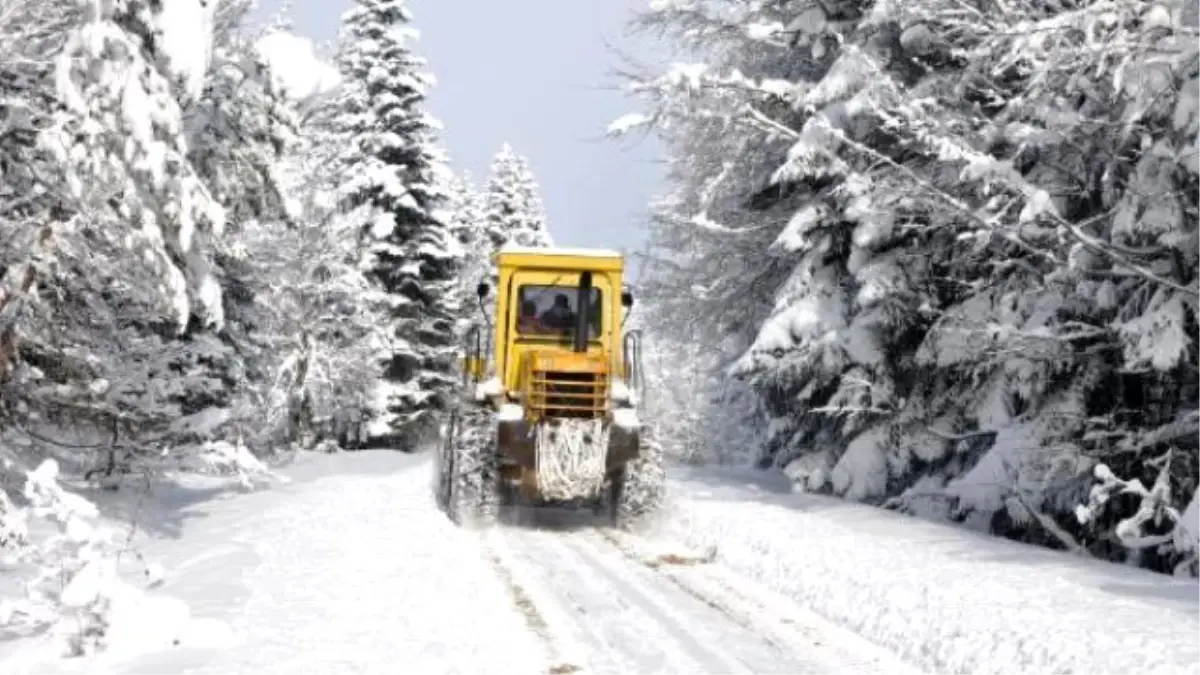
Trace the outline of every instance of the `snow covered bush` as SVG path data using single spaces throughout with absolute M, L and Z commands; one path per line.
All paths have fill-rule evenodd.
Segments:
M 664 462 L 694 465 L 745 465 L 754 460 L 754 449 L 761 444 L 760 411 L 753 393 L 741 381 L 714 376 L 720 369 L 713 362 L 722 355 L 701 340 L 687 340 L 686 335 L 693 334 L 685 327 L 663 323 L 661 314 L 655 311 L 654 297 L 647 298 L 639 295 L 628 323 L 629 330 L 640 330 L 643 342 L 641 357 L 642 378 L 641 391 L 637 392 L 639 412 Z
M 333 436 L 352 446 L 358 442 L 358 427 L 369 404 L 370 383 L 380 376 L 376 357 L 388 344 L 386 316 L 382 308 L 367 301 L 371 287 L 358 264 L 361 244 L 356 221 L 337 212 L 331 176 L 327 173 L 330 148 L 336 147 L 327 123 L 334 112 L 326 99 L 303 110 L 306 119 L 299 129 L 301 136 L 282 163 L 279 179 L 287 195 L 298 195 L 294 218 L 250 221 L 238 237 L 237 259 L 244 262 L 259 310 L 256 325 L 264 374 L 256 393 L 259 440 L 271 443 L 297 442 L 306 447 Z
M 223 440 L 206 442 L 200 452 L 188 458 L 190 463 L 184 467 L 198 472 L 233 477 L 243 489 L 250 489 L 283 479 L 252 453 L 250 449 L 242 441 L 233 442 Z
M 466 330 L 478 320 L 481 307 L 477 292 L 478 282 L 491 280 L 492 266 L 490 255 L 492 247 L 488 232 L 484 225 L 484 213 L 487 196 L 473 182 L 468 172 L 451 176 L 447 186 L 447 199 L 443 207 L 443 218 L 449 225 L 449 231 L 462 255 L 459 261 L 454 304 L 459 308 L 458 329 L 459 340 L 464 339 Z M 485 299 L 482 308 L 486 311 L 490 305 Z
M 95 521 L 98 514 L 94 505 L 83 498 L 65 491 L 58 481 L 58 464 L 46 459 L 39 467 L 26 473 L 21 495 L 24 506 L 18 507 L 6 496 L 0 495 L 0 553 L 8 570 L 4 594 L 0 599 L 0 628 L 7 637 L 29 636 L 52 628 L 65 637 L 67 655 L 76 656 L 92 653 L 103 646 L 113 590 L 122 583 L 116 577 L 114 544 L 109 534 L 96 528 Z

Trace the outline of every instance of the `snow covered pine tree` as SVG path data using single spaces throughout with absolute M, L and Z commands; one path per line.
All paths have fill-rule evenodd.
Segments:
M 547 247 L 552 245 L 539 186 L 525 159 L 514 152 L 509 144 L 504 144 L 492 161 L 488 183 L 482 193 L 476 190 L 467 176 L 455 177 L 449 184 L 450 200 L 446 210 L 456 239 L 464 251 L 459 276 L 460 286 L 458 295 L 462 322 L 468 323 L 478 317 L 479 309 L 475 286 L 481 281 L 495 282 L 497 273 L 491 257 L 506 245 L 529 247 Z M 490 305 L 485 303 L 484 311 L 490 312 Z
M 422 109 L 426 90 L 432 80 L 408 44 L 417 34 L 409 25 L 412 16 L 403 0 L 359 0 L 344 16 L 338 63 L 346 86 L 337 123 L 345 134 L 347 158 L 338 165 L 342 175 L 340 194 L 343 206 L 354 213 L 368 242 L 365 264 L 369 277 L 378 285 L 374 300 L 386 306 L 393 328 L 390 352 L 382 356 L 383 372 L 369 432 L 372 442 L 412 452 L 435 436 L 451 385 L 455 356 L 453 291 L 457 253 L 446 223 L 437 216 L 440 204 L 445 200 L 446 170 L 442 155 L 435 146 L 436 121 Z
M 485 194 L 478 190 L 469 174 L 465 172 L 453 176 L 447 186 L 448 198 L 446 203 L 444 220 L 448 222 L 451 235 L 461 252 L 458 273 L 455 305 L 459 308 L 458 333 L 461 338 L 471 321 L 477 318 L 480 310 L 477 295 L 477 284 L 482 280 L 489 279 L 491 242 L 487 236 L 484 220 Z
M 486 190 L 485 227 L 494 251 L 509 245 L 524 247 L 550 247 L 552 243 L 546 224 L 546 216 L 539 186 L 525 158 L 518 155 L 507 142 L 494 157 Z
M 986 4 L 967 12 L 955 1 L 745 3 L 718 0 L 707 3 L 655 3 L 642 23 L 677 40 L 703 62 L 675 65 L 659 77 L 632 85 L 653 102 L 651 113 L 622 119 L 616 130 L 654 128 L 673 152 L 672 194 L 654 213 L 652 280 L 665 317 L 700 317 L 709 342 L 738 362 L 734 372 L 753 388 L 769 416 L 761 463 L 784 467 L 804 486 L 1013 537 L 1170 570 L 1189 553 L 1159 543 L 1132 556 L 1109 545 L 1101 518 L 1075 519 L 1074 506 L 1086 499 L 1093 468 L 1118 460 L 1111 473 L 1160 477 L 1159 458 L 1170 457 L 1171 508 L 1180 512 L 1196 488 L 1197 42 L 1195 2 L 1028 3 L 1011 10 Z M 1141 546 L 1164 537 L 1125 538 Z

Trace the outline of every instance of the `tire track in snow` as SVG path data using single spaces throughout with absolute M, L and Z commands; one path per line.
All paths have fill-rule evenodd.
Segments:
M 720 645 L 727 636 L 723 626 L 716 625 L 701 613 L 702 607 L 687 604 L 685 598 L 669 598 L 655 579 L 642 578 L 640 569 L 619 558 L 607 557 L 579 539 L 581 533 L 561 533 L 549 535 L 564 552 L 561 558 L 571 561 L 574 574 L 596 593 L 612 598 L 621 609 L 617 619 L 629 637 L 616 646 L 627 650 L 643 645 L 655 645 L 666 659 L 658 661 L 652 672 L 667 670 L 673 672 L 746 673 L 761 672 L 747 666 L 743 661 Z
M 710 607 L 741 627 L 759 635 L 764 642 L 780 652 L 793 654 L 812 653 L 811 663 L 821 672 L 888 673 L 911 675 L 921 672 L 891 653 L 863 637 L 797 607 L 722 566 L 702 557 L 669 553 L 647 554 L 657 548 L 623 531 L 605 528 L 586 535 L 597 546 L 609 546 L 634 563 L 653 571 L 687 594 Z
M 595 533 L 604 541 L 596 544 L 610 546 L 630 561 L 653 571 L 680 590 L 721 614 L 732 622 L 749 631 L 759 634 L 763 642 L 779 652 L 787 652 L 786 641 L 780 640 L 776 630 L 770 629 L 763 621 L 753 619 L 754 614 L 735 610 L 734 606 L 743 603 L 731 602 L 728 591 L 732 590 L 725 586 L 721 590 L 726 592 L 716 593 L 710 588 L 707 593 L 697 588 L 698 584 L 685 580 L 671 568 L 682 567 L 693 569 L 712 562 L 699 557 L 675 554 L 661 554 L 650 559 L 638 552 L 636 547 L 630 541 L 623 539 L 626 535 L 618 530 L 604 529 Z M 788 619 L 781 619 L 785 623 L 789 623 Z
M 707 564 L 711 561 L 696 557 L 679 555 L 661 555 L 657 558 L 647 559 L 638 554 L 636 550 L 626 542 L 622 541 L 615 530 L 602 530 L 597 533 L 608 544 L 615 548 L 619 553 L 633 562 L 655 571 L 682 591 L 720 613 L 733 622 L 748 630 L 756 631 L 762 627 L 755 622 L 729 608 L 727 602 L 723 603 L 698 590 L 694 584 L 686 583 L 677 575 L 663 568 L 670 566 L 693 566 Z M 764 635 L 762 640 L 778 651 L 786 651 L 783 645 L 768 635 Z
M 570 522 L 578 519 L 543 515 L 547 521 L 539 527 L 533 517 L 525 525 L 502 525 L 485 531 L 488 555 L 532 629 L 542 640 L 554 672 L 621 673 L 687 672 L 692 673 L 914 673 L 907 664 L 862 638 L 766 591 L 760 586 L 709 560 L 663 552 L 663 546 L 623 531 Z
M 727 668 L 711 668 L 711 663 L 695 656 L 694 651 L 704 646 L 681 644 L 677 636 L 670 634 L 627 593 L 613 585 L 606 570 L 597 570 L 567 543 L 568 533 L 544 530 L 534 527 L 502 528 L 514 560 L 530 578 L 535 578 L 541 607 L 551 607 L 558 618 L 550 620 L 561 634 L 570 634 L 582 658 L 572 662 L 582 665 L 586 671 L 601 673 L 666 672 L 725 672 Z
M 536 587 L 523 573 L 506 541 L 493 529 L 485 533 L 482 541 L 485 558 L 508 590 L 516 607 L 525 619 L 528 627 L 543 642 L 548 662 L 547 675 L 567 675 L 581 671 L 581 655 L 568 638 L 553 627 L 552 622 L 560 617 L 555 616 L 546 600 L 537 593 Z
M 716 673 L 806 673 L 836 670 L 819 666 L 808 655 L 766 644 L 762 632 L 742 625 L 708 600 L 678 587 L 596 537 L 593 526 L 565 527 L 561 524 L 547 528 L 531 527 L 501 528 L 512 547 L 514 556 L 537 582 L 549 602 L 558 605 L 571 626 L 565 626 L 589 651 L 588 658 L 580 661 L 588 671 L 600 673 L 663 672 Z
M 689 633 L 690 642 L 703 644 L 706 651 L 714 656 L 709 662 L 710 672 L 727 673 L 799 673 L 828 671 L 799 654 L 787 649 L 764 635 L 758 628 L 744 621 L 721 603 L 682 584 L 615 546 L 600 531 L 579 531 L 572 538 L 572 543 L 587 561 L 609 568 L 611 576 L 627 589 L 627 594 L 653 606 L 663 621 Z

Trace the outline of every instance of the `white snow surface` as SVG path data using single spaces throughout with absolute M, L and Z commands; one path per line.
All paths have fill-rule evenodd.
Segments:
M 498 421 L 518 421 L 524 418 L 525 414 L 524 409 L 520 404 L 506 403 L 501 405 L 497 415 Z
M 614 379 L 611 384 L 611 399 L 616 402 L 625 403 L 632 406 L 636 406 L 639 402 L 636 394 L 625 381 Z
M 625 429 L 638 429 L 640 426 L 640 421 L 636 410 L 632 408 L 618 408 L 614 410 L 612 415 L 613 423 Z
M 483 401 L 489 398 L 503 395 L 506 392 L 504 386 L 498 376 L 493 376 L 477 384 L 475 392 L 475 401 Z
M 128 603 L 113 627 L 122 647 L 89 660 L 58 658 L 44 637 L 0 643 L 0 673 L 293 672 L 396 672 L 460 673 L 503 672 L 542 673 L 575 665 L 580 673 L 683 672 L 737 673 L 1086 672 L 1190 673 L 1200 656 L 1197 583 L 1009 542 L 836 499 L 791 493 L 787 476 L 743 470 L 672 469 L 667 506 L 635 535 L 586 522 L 587 511 L 527 512 L 484 532 L 452 525 L 432 503 L 429 456 L 380 450 L 329 455 L 305 454 L 283 472 L 291 481 L 263 491 L 231 491 L 200 478 L 158 492 L 138 507 L 143 515 L 134 545 L 152 568 L 166 572 L 151 602 Z M 100 507 L 111 519 L 133 506 L 116 499 Z
M 670 502 L 650 529 L 658 537 L 676 539 L 694 548 L 717 547 L 716 561 L 888 649 L 928 672 L 1084 672 L 1191 673 L 1200 659 L 1200 610 L 1197 579 L 1181 579 L 1003 540 L 953 526 L 930 522 L 829 497 L 793 493 L 786 475 L 753 471 L 691 469 L 674 471 Z
M 527 247 L 505 244 L 498 253 L 545 255 L 575 256 L 588 257 L 623 257 L 622 253 L 613 249 L 591 248 L 549 247 Z
M 486 534 L 487 546 L 508 571 L 545 628 L 541 630 L 552 664 L 578 666 L 581 673 L 788 673 L 837 673 L 905 675 L 916 672 L 877 647 L 720 566 L 709 564 L 703 553 L 595 526 L 581 512 L 547 510 L 529 513 Z
M 444 673 L 543 672 L 542 655 L 503 585 L 496 579 L 471 532 L 455 528 L 431 503 L 426 458 L 392 451 L 366 451 L 357 453 L 304 456 L 285 472 L 293 480 L 284 487 L 245 494 L 220 493 L 199 486 L 162 495 L 147 507 L 158 511 L 138 541 L 147 558 L 162 562 L 168 576 L 158 591 L 183 600 L 196 618 L 225 625 L 224 632 L 209 627 L 205 635 L 227 635 L 224 641 L 148 643 L 145 653 L 125 651 L 92 661 L 55 659 L 40 642 L 0 662 L 0 673 L 298 673 L 397 672 Z M 126 626 L 123 632 L 155 627 L 162 615 L 147 615 L 142 626 Z

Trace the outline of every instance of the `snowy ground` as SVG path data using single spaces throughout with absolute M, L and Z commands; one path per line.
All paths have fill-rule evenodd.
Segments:
M 707 561 L 702 553 L 667 542 L 653 541 L 603 527 L 586 515 L 548 511 L 528 514 L 522 521 L 484 534 L 487 548 L 496 554 L 500 569 L 515 576 L 515 583 L 529 600 L 527 608 L 555 663 L 576 666 L 586 673 L 857 673 L 908 673 L 917 672 L 883 650 L 731 571 Z
M 163 562 L 169 578 L 158 591 L 184 600 L 195 616 L 222 622 L 230 630 L 222 643 L 194 646 L 187 641 L 139 654 L 127 649 L 97 662 L 38 660 L 39 648 L 0 663 L 0 672 L 241 673 L 296 673 L 395 672 L 396 666 L 427 673 L 538 672 L 542 661 L 538 640 L 525 629 L 522 616 L 485 559 L 474 534 L 455 530 L 429 503 L 429 472 L 424 459 L 393 452 L 367 452 L 333 456 L 307 456 L 286 471 L 291 483 L 252 494 L 217 495 L 202 489 L 169 491 L 148 509 L 147 538 L 139 543 L 147 558 Z
M 1197 583 L 1019 544 L 830 498 L 792 494 L 784 477 L 752 472 L 691 470 L 674 474 L 672 508 L 665 509 L 652 531 L 697 547 L 717 546 L 716 561 L 891 650 L 924 669 L 940 672 L 1193 672 L 1200 661 L 1200 607 Z
M 398 663 L 415 672 L 627 673 L 632 672 L 747 673 L 962 671 L 1184 672 L 1199 660 L 1196 584 L 999 541 L 842 502 L 785 494 L 758 475 L 689 471 L 672 479 L 672 504 L 651 532 L 640 536 L 603 529 L 578 514 L 547 512 L 482 532 L 457 529 L 432 507 L 428 459 L 380 451 L 306 457 L 287 470 L 291 483 L 255 493 L 231 494 L 200 486 L 160 492 L 146 508 L 139 548 L 169 572 L 158 592 L 187 602 L 194 620 L 166 622 L 162 613 L 126 618 L 125 635 L 158 635 L 135 650 L 127 643 L 99 661 L 58 661 L 38 640 L 8 651 L 0 672 L 179 673 L 257 672 L 394 672 Z

